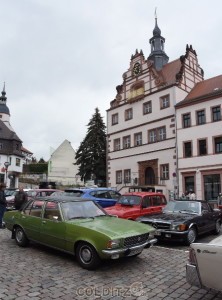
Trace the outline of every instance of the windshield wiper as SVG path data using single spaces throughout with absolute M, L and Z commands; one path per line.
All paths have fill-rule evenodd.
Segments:
M 180 210 L 179 213 L 187 213 L 198 214 L 198 213 L 192 210 L 188 210 L 184 209 L 186 210 Z
M 80 217 L 73 217 L 69 218 L 69 220 L 76 219 L 85 219 L 90 218 L 94 219 L 94 217 L 78 216 Z
M 102 216 L 103 217 L 108 215 L 105 214 L 100 214 L 102 215 L 97 215 L 94 217 L 101 217 Z

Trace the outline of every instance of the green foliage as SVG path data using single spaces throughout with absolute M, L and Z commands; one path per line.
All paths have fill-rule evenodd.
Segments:
M 98 108 L 96 108 L 95 113 L 90 120 L 87 126 L 87 133 L 84 139 L 81 143 L 76 153 L 76 165 L 79 165 L 79 170 L 78 175 L 80 175 L 82 180 L 86 181 L 94 178 L 96 184 L 99 181 L 106 182 L 106 127 L 101 116 Z
M 47 173 L 48 171 L 48 163 L 33 163 L 26 165 L 26 169 L 28 170 L 24 170 L 26 173 L 39 174 Z

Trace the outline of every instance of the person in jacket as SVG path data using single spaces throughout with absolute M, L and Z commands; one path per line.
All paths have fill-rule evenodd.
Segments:
M 6 211 L 7 203 L 5 195 L 4 190 L 6 187 L 7 186 L 3 183 L 0 183 L 0 229 L 3 229 L 4 228 L 3 221 L 4 212 Z
M 26 192 L 24 191 L 22 185 L 21 187 L 20 185 L 19 190 L 15 195 L 15 199 L 14 202 L 15 208 L 16 210 L 20 210 L 23 205 L 28 201 L 28 196 Z

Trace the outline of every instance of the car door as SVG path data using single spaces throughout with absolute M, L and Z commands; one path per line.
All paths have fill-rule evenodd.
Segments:
M 58 202 L 46 201 L 45 209 L 44 209 L 41 227 L 40 230 L 40 236 L 41 242 L 52 247 L 60 249 L 66 249 L 66 225 L 62 218 Z
M 213 211 L 213 210 L 208 204 L 203 202 L 202 204 L 201 202 L 201 208 L 202 214 L 205 220 L 205 228 L 204 228 L 206 232 L 208 232 L 214 229 L 215 229 L 215 227 L 216 217 L 215 217 L 217 213 Z
M 100 205 L 105 208 L 105 207 L 109 207 L 110 206 L 115 205 L 116 201 L 116 200 L 113 199 L 110 194 L 109 191 L 103 190 L 99 190 L 97 191 L 92 191 L 90 194 L 94 200 L 95 201 Z
M 141 203 L 140 216 L 142 216 L 148 214 L 152 214 L 153 212 L 153 208 L 151 207 L 152 201 L 150 196 L 144 196 L 142 199 Z
M 152 201 L 153 211 L 156 213 L 160 213 L 162 212 L 162 208 L 167 204 L 166 201 L 166 199 L 161 195 L 154 195 L 156 196 L 152 196 Z
M 37 200 L 39 201 L 34 200 L 29 203 L 21 213 L 21 224 L 26 233 L 27 237 L 32 240 L 39 241 L 40 239 L 40 229 L 42 222 L 42 214 L 44 205 L 44 201 Z

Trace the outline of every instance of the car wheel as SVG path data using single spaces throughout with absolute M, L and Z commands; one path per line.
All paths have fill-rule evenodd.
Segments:
M 219 220 L 217 220 L 215 224 L 214 234 L 218 235 L 219 233 L 220 235 L 221 229 L 221 221 Z
M 197 232 L 195 228 L 193 227 L 191 227 L 188 231 L 186 239 L 186 244 L 189 245 L 192 243 L 194 243 L 197 237 Z
M 15 230 L 15 238 L 16 242 L 19 246 L 24 247 L 28 245 L 29 243 L 29 241 L 24 232 L 22 228 L 20 227 L 16 227 Z
M 87 243 L 81 242 L 83 243 L 79 243 L 76 249 L 76 257 L 79 264 L 84 268 L 89 270 L 93 270 L 94 269 L 100 264 L 101 260 L 97 252 L 93 246 Z

